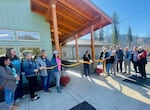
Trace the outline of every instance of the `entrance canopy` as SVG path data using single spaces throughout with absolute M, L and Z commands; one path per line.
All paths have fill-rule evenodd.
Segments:
M 91 1 L 87 0 L 31 0 L 31 9 L 32 11 L 41 15 L 45 17 L 46 19 L 50 24 L 50 29 L 52 37 L 52 41 L 54 41 L 54 29 L 52 11 L 52 7 L 56 7 L 56 11 L 57 19 L 58 30 L 59 42 L 61 43 L 65 43 L 67 42 L 75 39 L 75 35 L 78 34 L 78 37 L 80 37 L 86 34 L 91 32 L 90 27 L 93 26 L 94 30 L 96 30 L 105 26 L 111 23 L 111 19 L 101 10 L 94 5 Z M 55 5 L 51 4 L 54 3 L 55 3 Z

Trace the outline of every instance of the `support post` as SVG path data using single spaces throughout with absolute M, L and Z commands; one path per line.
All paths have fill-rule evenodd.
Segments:
M 76 34 L 75 37 L 76 49 L 76 58 L 77 62 L 79 62 L 79 58 L 78 47 L 78 34 Z
M 58 31 L 57 17 L 56 8 L 56 4 L 57 0 L 51 0 L 52 14 L 53 20 L 54 34 L 54 38 L 55 50 L 59 51 L 60 54 L 59 40 Z
M 92 57 L 93 62 L 95 62 L 95 52 L 94 39 L 94 28 L 95 27 L 91 26 L 91 45 Z
M 60 48 L 60 56 L 62 59 L 62 53 L 63 55 L 62 50 L 62 46 L 63 46 L 61 42 L 59 46 Z

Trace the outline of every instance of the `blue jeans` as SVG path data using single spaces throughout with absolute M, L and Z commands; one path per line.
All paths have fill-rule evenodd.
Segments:
M 85 76 L 91 75 L 89 73 L 89 64 L 84 64 L 84 72 Z
M 48 84 L 48 76 L 41 76 L 42 84 L 43 90 L 48 90 L 49 85 Z
M 56 79 L 56 87 L 60 87 L 60 81 L 61 73 L 59 72 L 54 72 L 54 75 Z
M 12 104 L 14 103 L 14 97 L 15 93 L 12 91 L 8 89 L 4 88 L 5 100 L 6 103 L 9 107 L 13 105 Z
M 107 63 L 109 64 L 106 64 L 106 71 L 109 76 L 110 73 L 109 72 L 111 68 L 111 63 Z
M 54 78 L 53 73 L 48 73 L 48 77 L 47 86 L 50 87 L 51 82 L 52 84 L 53 78 Z

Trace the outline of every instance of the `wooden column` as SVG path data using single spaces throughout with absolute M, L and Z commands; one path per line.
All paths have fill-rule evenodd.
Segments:
M 60 48 L 60 55 L 59 55 L 62 59 L 62 44 L 61 42 L 59 46 Z
M 75 37 L 76 49 L 76 58 L 77 62 L 79 62 L 79 58 L 78 47 L 78 34 L 76 34 Z
M 58 0 L 51 0 L 52 13 L 53 21 L 54 32 L 54 36 L 55 50 L 56 50 L 60 52 L 59 42 L 58 29 L 57 19 L 56 8 L 56 1 Z
M 94 28 L 95 27 L 91 26 L 91 45 L 92 55 L 92 59 L 94 63 L 95 61 L 95 52 L 94 39 Z

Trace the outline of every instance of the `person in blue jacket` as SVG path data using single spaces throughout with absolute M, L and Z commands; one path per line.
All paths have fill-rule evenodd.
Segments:
M 21 66 L 21 62 L 19 58 L 16 54 L 16 52 L 14 48 L 8 48 L 6 52 L 6 56 L 10 59 L 11 63 L 16 71 L 17 75 L 20 77 L 20 81 L 18 82 L 17 87 L 15 93 L 15 100 L 16 102 L 20 101 L 20 100 L 23 96 L 23 89 L 22 84 L 23 86 L 22 80 L 22 76 L 21 71 L 22 73 Z
M 29 84 L 30 97 L 32 101 L 34 100 L 38 100 L 40 97 L 36 95 L 35 96 L 36 81 L 38 71 L 36 62 L 32 59 L 32 54 L 30 52 L 26 52 L 24 61 L 22 63 L 22 68 L 25 73 L 26 79 L 28 80 Z

